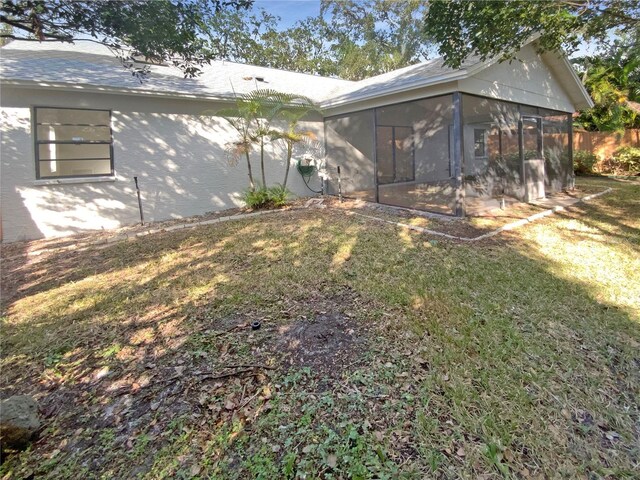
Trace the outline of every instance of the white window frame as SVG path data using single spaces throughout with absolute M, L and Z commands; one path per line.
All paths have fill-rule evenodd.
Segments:
M 112 111 L 109 109 L 100 109 L 65 107 L 39 106 L 34 106 L 32 109 L 35 164 L 36 180 L 41 181 L 53 181 L 67 179 L 76 179 L 106 177 L 114 177 L 114 171 L 113 133 L 112 124 Z M 37 114 L 39 109 L 60 110 L 80 110 L 87 111 L 108 112 L 109 118 L 109 141 L 58 141 L 42 140 L 38 139 L 38 126 L 43 125 L 38 122 L 38 118 Z M 69 175 L 47 176 L 41 176 L 40 171 L 40 164 L 51 160 L 40 160 L 40 145 L 61 144 L 93 145 L 98 144 L 109 145 L 110 173 Z M 68 126 L 98 126 L 105 127 L 106 125 L 68 124 Z M 93 159 L 73 159 L 74 161 L 89 160 Z M 59 161 L 69 161 L 70 159 L 66 160 L 62 159 Z

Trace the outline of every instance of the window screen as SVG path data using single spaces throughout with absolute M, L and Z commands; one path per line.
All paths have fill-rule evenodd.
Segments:
M 477 158 L 483 158 L 487 156 L 486 151 L 486 140 L 485 142 L 486 130 L 484 129 L 474 129 L 474 156 Z
M 43 108 L 37 107 L 35 111 L 35 123 L 36 167 L 37 178 L 66 178 L 108 175 L 113 174 L 113 155 L 110 110 L 97 110 L 54 108 Z
M 415 161 L 413 143 L 413 131 L 411 127 L 393 126 L 378 126 L 376 138 L 377 142 L 378 180 L 379 184 L 398 183 L 413 181 L 415 177 Z
M 451 173 L 452 152 L 453 98 L 451 94 L 414 101 L 380 107 L 376 108 L 376 156 L 378 176 L 378 201 L 384 204 L 411 208 L 447 214 L 455 214 L 456 190 L 455 180 Z

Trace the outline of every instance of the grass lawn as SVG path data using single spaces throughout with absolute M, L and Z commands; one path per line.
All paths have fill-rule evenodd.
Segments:
M 292 211 L 194 229 L 157 234 L 134 240 L 69 250 L 53 242 L 39 255 L 27 255 L 41 243 L 4 247 L 1 398 L 22 392 L 37 398 L 45 422 L 39 438 L 26 452 L 10 454 L 0 469 L 0 478 L 310 478 L 484 478 L 639 478 L 640 463 L 640 182 L 587 178 L 585 187 L 614 187 L 614 192 L 527 226 L 471 245 L 445 241 L 327 208 Z M 260 330 L 250 330 L 252 321 L 261 321 Z

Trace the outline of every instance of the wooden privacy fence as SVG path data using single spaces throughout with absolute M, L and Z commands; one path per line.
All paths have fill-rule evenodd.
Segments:
M 640 147 L 640 130 L 636 129 L 625 130 L 624 134 L 620 134 L 613 132 L 592 132 L 576 129 L 573 131 L 573 145 L 574 151 L 580 150 L 589 152 L 595 154 L 599 161 L 610 158 L 614 151 L 620 147 L 627 146 Z

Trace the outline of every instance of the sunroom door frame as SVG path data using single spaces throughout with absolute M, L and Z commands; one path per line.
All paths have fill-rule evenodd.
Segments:
M 522 176 L 522 181 L 523 201 L 528 202 L 546 197 L 545 183 L 546 173 L 544 172 L 545 158 L 544 160 L 543 139 L 544 135 L 543 128 L 543 117 L 537 114 L 521 113 L 518 126 L 519 144 L 520 161 Z M 539 158 L 527 159 L 524 141 L 524 122 L 534 120 L 537 132 L 536 139 L 536 143 L 537 153 Z M 543 176 L 541 188 L 542 192 L 541 196 L 537 191 L 541 189 L 536 189 L 536 192 L 532 192 L 532 187 L 527 176 L 527 162 L 537 161 L 542 163 Z

